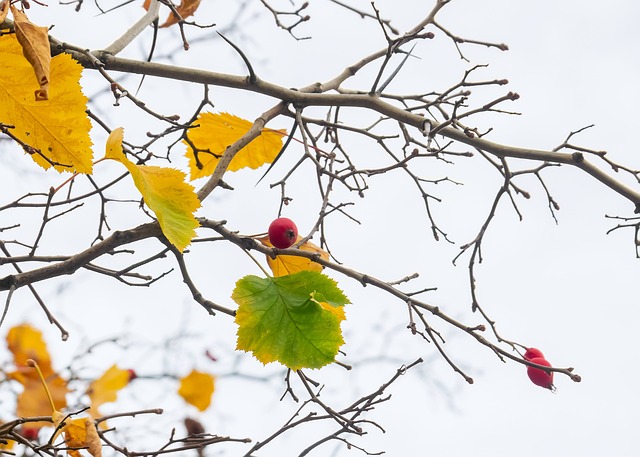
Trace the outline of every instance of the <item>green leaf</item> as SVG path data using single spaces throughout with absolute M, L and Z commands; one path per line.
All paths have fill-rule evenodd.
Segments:
M 252 353 L 262 364 L 277 361 L 294 370 L 302 368 L 319 368 L 334 361 L 343 340 L 340 325 L 345 318 L 343 305 L 351 303 L 332 279 L 321 273 L 313 271 L 301 271 L 294 274 L 272 278 L 261 278 L 252 275 L 244 277 L 238 281 L 232 295 L 233 300 L 239 305 L 235 320 L 239 327 L 237 334 L 237 349 Z

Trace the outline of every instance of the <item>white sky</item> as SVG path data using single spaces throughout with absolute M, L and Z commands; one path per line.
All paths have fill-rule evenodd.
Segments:
M 520 182 L 534 195 L 530 201 L 518 200 L 525 219 L 521 222 L 504 201 L 484 243 L 485 262 L 477 268 L 479 300 L 506 338 L 541 348 L 555 366 L 573 366 L 584 380 L 578 384 L 557 375 L 555 395 L 529 384 L 523 365 L 504 364 L 465 335 L 435 324 L 447 339 L 448 352 L 476 381 L 470 387 L 437 356 L 435 348 L 407 334 L 405 304 L 333 274 L 352 301 L 345 327 L 347 363 L 382 354 L 385 360 L 358 368 L 350 376 L 332 366 L 313 374 L 327 384 L 323 399 L 339 406 L 387 381 L 399 365 L 423 357 L 427 362 L 398 381 L 389 391 L 394 397 L 370 416 L 386 429 L 386 435 L 374 430 L 353 442 L 372 451 L 387 450 L 387 455 L 494 456 L 583 455 L 630 455 L 637 449 L 636 436 L 640 407 L 635 333 L 640 322 L 637 280 L 640 264 L 635 255 L 631 230 L 604 235 L 614 224 L 603 215 L 632 215 L 632 205 L 579 171 L 564 167 L 546 171 L 545 181 L 561 208 L 557 227 L 549 214 L 543 189 L 532 179 Z M 438 17 L 441 24 L 464 38 L 508 43 L 508 53 L 464 44 L 462 50 L 472 63 L 461 62 L 452 43 L 439 32 L 433 42 L 420 43 L 398 78 L 388 89 L 392 92 L 426 92 L 452 86 L 471 64 L 488 64 L 477 77 L 510 80 L 509 86 L 478 93 L 478 100 L 489 99 L 510 90 L 520 93 L 520 99 L 503 107 L 523 114 L 477 117 L 478 124 L 495 127 L 489 139 L 509 145 L 550 149 L 561 143 L 570 131 L 596 124 L 573 140 L 580 145 L 608 151 L 619 162 L 640 168 L 636 142 L 640 55 L 637 51 L 640 8 L 636 2 L 554 1 L 534 2 L 453 0 Z M 227 373 L 233 366 L 234 324 L 225 317 L 206 319 L 176 274 L 150 288 L 132 290 L 83 272 L 76 277 L 38 286 L 76 338 L 63 347 L 50 327 L 46 333 L 59 352 L 71 353 L 88 338 L 112 336 L 124 329 L 135 341 L 158 342 L 187 328 L 194 338 L 172 342 L 171 351 L 194 350 L 191 361 L 169 355 L 165 360 L 138 353 L 127 361 L 146 373 L 158 373 L 161 362 L 178 371 L 194 363 L 215 373 Z M 337 218 L 331 221 L 329 236 L 336 254 L 346 264 L 390 281 L 420 271 L 415 287 L 439 287 L 424 299 L 472 326 L 482 321 L 470 312 L 465 255 L 456 268 L 451 263 L 459 248 L 432 240 L 419 196 L 398 186 L 397 174 L 371 181 L 372 188 L 353 210 L 362 227 Z M 245 31 L 228 35 L 248 54 L 261 78 L 292 88 L 331 78 L 348 65 L 385 45 L 377 25 L 317 0 L 310 8 L 311 21 L 299 31 L 314 38 L 300 43 L 272 27 L 269 17 L 252 20 Z M 219 379 L 211 411 L 204 415 L 208 432 L 263 439 L 290 415 L 292 404 L 274 402 L 284 388 L 278 377 L 266 383 L 229 377 Z M 466 185 L 433 188 L 445 201 L 435 209 L 439 222 L 459 245 L 474 238 L 501 180 L 479 157 L 438 171 Z M 277 212 L 279 190 L 253 185 L 259 174 L 241 172 L 226 178 L 237 192 L 215 194 L 199 214 L 228 220 L 231 227 L 247 234 L 263 231 Z M 95 19 L 88 3 L 80 21 L 69 8 L 32 9 L 32 20 L 56 25 L 52 32 L 61 39 L 95 49 L 110 43 L 141 11 L 134 5 Z M 245 274 L 260 274 L 235 248 L 216 245 L 195 250 L 190 259 L 194 277 L 207 297 L 229 306 L 234 281 Z M 156 109 L 188 117 L 199 101 L 200 89 L 171 86 L 149 78 L 139 95 Z M 174 61 L 221 72 L 243 73 L 242 63 L 220 40 L 175 53 Z M 41 173 L 24 161 L 19 175 L 13 170 L 15 158 L 2 151 L 0 175 L 4 195 L 19 196 L 35 182 L 60 182 L 59 176 Z M 274 101 L 229 90 L 212 90 L 216 109 L 251 119 L 272 106 Z M 402 31 L 410 28 L 432 3 L 378 1 L 378 8 Z M 126 106 L 117 112 L 104 97 L 105 115 L 113 127 L 120 125 L 134 142 L 155 127 Z M 305 198 L 303 179 L 291 186 L 296 200 L 285 211 L 304 232 L 316 217 L 316 198 Z M 12 323 L 27 319 L 42 328 L 47 326 L 25 291 L 17 295 L 9 316 Z M 295 455 L 313 435 L 292 436 L 256 455 Z M 213 1 L 203 4 L 195 19 L 224 24 L 224 15 L 232 15 L 226 2 Z M 72 252 L 95 235 L 95 208 L 90 221 L 72 241 L 59 226 L 65 251 Z M 178 409 L 182 404 L 159 395 L 149 399 L 142 384 L 126 398 Z M 275 367 L 263 368 L 244 355 L 239 362 L 242 369 L 260 376 L 280 371 Z M 327 445 L 314 455 L 357 455 L 357 451 Z M 205 347 L 220 355 L 220 364 L 207 364 L 198 355 Z M 118 228 L 133 226 L 129 212 L 109 220 Z M 366 72 L 347 87 L 368 89 L 371 73 Z M 377 152 L 365 144 L 353 155 L 366 161 Z M 175 30 L 161 30 L 161 39 L 178 44 Z M 101 157 L 104 134 L 95 134 L 96 156 Z M 293 147 L 282 162 L 293 163 L 301 152 Z M 138 58 L 144 45 L 135 43 L 127 54 Z M 114 362 L 112 353 L 104 353 L 104 369 Z M 284 163 L 275 169 L 270 179 L 280 178 Z M 288 120 L 275 123 L 274 128 L 290 128 Z M 241 455 L 236 444 L 225 455 Z M 88 96 L 99 90 L 87 87 Z

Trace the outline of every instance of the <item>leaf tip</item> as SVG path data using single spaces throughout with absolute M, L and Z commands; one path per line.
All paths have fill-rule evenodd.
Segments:
M 113 129 L 110 133 L 106 143 L 106 149 L 105 158 L 116 160 L 120 160 L 120 158 L 123 154 L 122 142 L 123 142 L 124 129 L 121 127 Z

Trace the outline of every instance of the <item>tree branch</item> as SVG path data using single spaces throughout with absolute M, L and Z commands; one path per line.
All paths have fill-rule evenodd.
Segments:
M 93 260 L 111 251 L 117 247 L 128 244 L 148 238 L 162 236 L 160 228 L 156 222 L 152 222 L 124 231 L 117 231 L 104 240 L 73 256 L 65 260 L 55 264 L 16 274 L 0 278 L 0 290 L 7 290 L 13 287 L 17 288 L 47 279 L 49 279 L 59 276 L 72 274 L 79 269 L 85 266 Z
M 367 94 L 313 93 L 283 87 L 258 78 L 252 83 L 245 77 L 231 75 L 197 69 L 116 57 L 100 52 L 95 55 L 104 63 L 104 69 L 225 87 L 254 92 L 273 97 L 285 104 L 293 104 L 300 107 L 323 106 L 357 107 L 371 110 L 424 132 L 436 130 L 438 135 L 448 138 L 492 154 L 498 157 L 508 157 L 571 165 L 581 169 L 617 193 L 629 200 L 634 206 L 634 212 L 640 212 L 640 193 L 632 189 L 605 172 L 589 161 L 579 152 L 565 153 L 504 145 L 492 142 L 478 137 L 472 133 L 451 127 L 439 128 L 440 123 L 391 104 L 383 100 L 380 96 Z M 93 68 L 93 62 L 83 54 L 71 51 L 71 55 L 87 68 Z M 258 125 L 254 125 L 255 130 L 245 136 L 237 146 L 244 145 L 257 136 Z M 231 151 L 228 157 L 220 162 L 230 161 L 233 156 Z M 226 165 L 222 164 L 219 171 L 226 170 Z M 211 192 L 208 188 L 203 195 Z

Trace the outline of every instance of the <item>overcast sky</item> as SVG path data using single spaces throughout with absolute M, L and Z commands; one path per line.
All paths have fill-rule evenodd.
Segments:
M 640 317 L 637 277 L 640 271 L 631 230 L 604 234 L 616 224 L 604 215 L 632 216 L 632 204 L 578 170 L 562 167 L 544 173 L 546 184 L 560 207 L 557 226 L 549 212 L 544 191 L 533 178 L 521 182 L 533 196 L 518 202 L 524 221 L 504 201 L 484 243 L 484 261 L 477 270 L 479 300 L 505 338 L 541 348 L 554 366 L 573 366 L 584 381 L 575 384 L 565 376 L 556 376 L 556 395 L 529 383 L 524 366 L 502 362 L 467 336 L 436 323 L 446 340 L 446 350 L 476 381 L 470 386 L 437 355 L 436 349 L 406 332 L 406 305 L 332 273 L 351 300 L 345 325 L 347 363 L 382 355 L 378 364 L 366 364 L 348 375 L 332 366 L 313 374 L 326 383 L 325 400 L 340 405 L 385 383 L 400 365 L 422 357 L 426 362 L 391 386 L 392 399 L 371 415 L 386 429 L 385 435 L 373 428 L 365 438 L 353 441 L 371 451 L 387 450 L 387 455 L 494 456 L 583 455 L 630 455 L 637 450 L 637 425 L 640 421 L 636 335 Z M 521 98 L 504 106 L 522 115 L 478 116 L 477 124 L 495 127 L 488 139 L 513 146 L 553 149 L 573 130 L 596 124 L 571 141 L 586 147 L 607 150 L 613 159 L 640 169 L 636 139 L 640 65 L 638 20 L 640 8 L 636 2 L 556 1 L 534 2 L 455 0 L 441 11 L 439 23 L 460 37 L 508 44 L 509 52 L 470 45 L 460 47 L 471 62 L 461 60 L 452 42 L 438 31 L 433 42 L 421 42 L 389 90 L 394 93 L 439 91 L 456 83 L 473 64 L 490 64 L 478 72 L 479 79 L 509 79 L 510 85 L 476 95 L 482 101 L 514 90 Z M 333 219 L 328 235 L 337 256 L 349 266 L 391 281 L 419 271 L 416 287 L 439 287 L 423 299 L 472 326 L 482 322 L 470 309 L 466 256 L 452 266 L 459 245 L 473 240 L 502 181 L 495 171 L 478 157 L 438 171 L 466 185 L 442 185 L 434 190 L 444 201 L 434 209 L 439 221 L 458 245 L 433 241 L 419 196 L 405 189 L 394 174 L 372 180 L 372 188 L 352 211 L 364 224 L 359 226 L 346 219 Z M 219 352 L 221 363 L 208 365 L 194 355 L 192 359 L 214 373 L 229 373 L 237 361 L 233 353 L 235 326 L 228 318 L 205 319 L 176 274 L 149 288 L 132 290 L 83 272 L 81 284 L 72 278 L 40 286 L 63 320 L 79 336 L 63 347 L 50 327 L 46 333 L 59 352 L 82 346 L 84 338 L 114 335 L 121 328 L 146 342 L 159 342 L 186 329 L 198 338 L 177 341 L 179 348 Z M 230 32 L 229 36 L 242 45 L 261 78 L 290 88 L 328 79 L 385 44 L 377 25 L 322 1 L 313 1 L 309 9 L 311 20 L 298 32 L 313 39 L 298 42 L 274 27 L 269 16 L 243 19 L 250 29 Z M 212 409 L 203 416 L 211 433 L 265 437 L 291 413 L 293 404 L 276 402 L 284 388 L 279 376 L 266 382 L 230 377 L 219 379 Z M 228 219 L 230 227 L 246 234 L 264 231 L 277 212 L 279 190 L 254 185 L 257 173 L 241 172 L 225 178 L 237 191 L 213 195 L 199 213 L 213 219 Z M 130 5 L 111 15 L 95 17 L 89 3 L 79 21 L 68 7 L 32 8 L 34 21 L 56 25 L 52 33 L 60 38 L 90 48 L 104 47 L 141 13 L 138 5 Z M 194 276 L 208 297 L 229 306 L 234 282 L 244 274 L 260 274 L 236 249 L 215 246 L 192 253 Z M 165 43 L 176 43 L 174 62 L 217 71 L 243 74 L 243 63 L 220 39 L 208 44 L 195 43 L 187 55 L 180 51 L 176 30 L 161 30 Z M 202 91 L 195 87 L 163 89 L 164 82 L 149 78 L 138 95 L 160 111 L 190 116 Z M 2 192 L 15 198 L 44 180 L 55 184 L 61 178 L 23 164 L 16 175 L 12 158 L 2 151 L 0 173 Z M 273 100 L 228 90 L 212 90 L 216 108 L 251 120 L 274 104 Z M 378 8 L 401 32 L 411 28 L 432 2 L 379 1 Z M 105 117 L 136 141 L 150 129 L 133 110 L 116 112 L 105 97 Z M 285 213 L 307 231 L 315 219 L 317 202 L 299 192 Z M 17 295 L 8 320 L 15 323 L 26 319 L 46 329 L 46 322 L 25 294 Z M 225 1 L 203 3 L 195 19 L 223 25 L 232 12 Z M 260 455 L 292 455 L 301 448 L 300 437 L 287 439 Z M 262 376 L 280 371 L 276 366 L 262 367 L 245 354 L 238 363 L 245 371 Z M 142 371 L 158 372 L 153 363 L 187 364 L 192 361 L 137 356 Z M 302 151 L 293 147 L 270 179 L 276 180 Z M 356 455 L 355 451 L 329 445 L 315 455 Z M 125 54 L 139 59 L 150 39 L 146 36 Z M 371 74 L 366 72 L 347 87 L 367 90 Z M 103 133 L 95 132 L 96 157 L 102 156 Z M 113 220 L 116 228 L 129 228 L 128 215 Z M 88 331 L 84 323 L 88 318 L 101 325 Z M 290 128 L 288 120 L 275 123 L 274 128 Z M 180 406 L 159 395 L 152 400 Z M 128 399 L 139 399 L 145 392 L 140 389 Z M 65 248 L 74 249 L 74 240 L 65 239 Z M 305 182 L 295 182 L 292 189 L 301 189 Z M 236 446 L 224 455 L 238 455 Z M 87 95 L 99 92 L 87 85 Z

